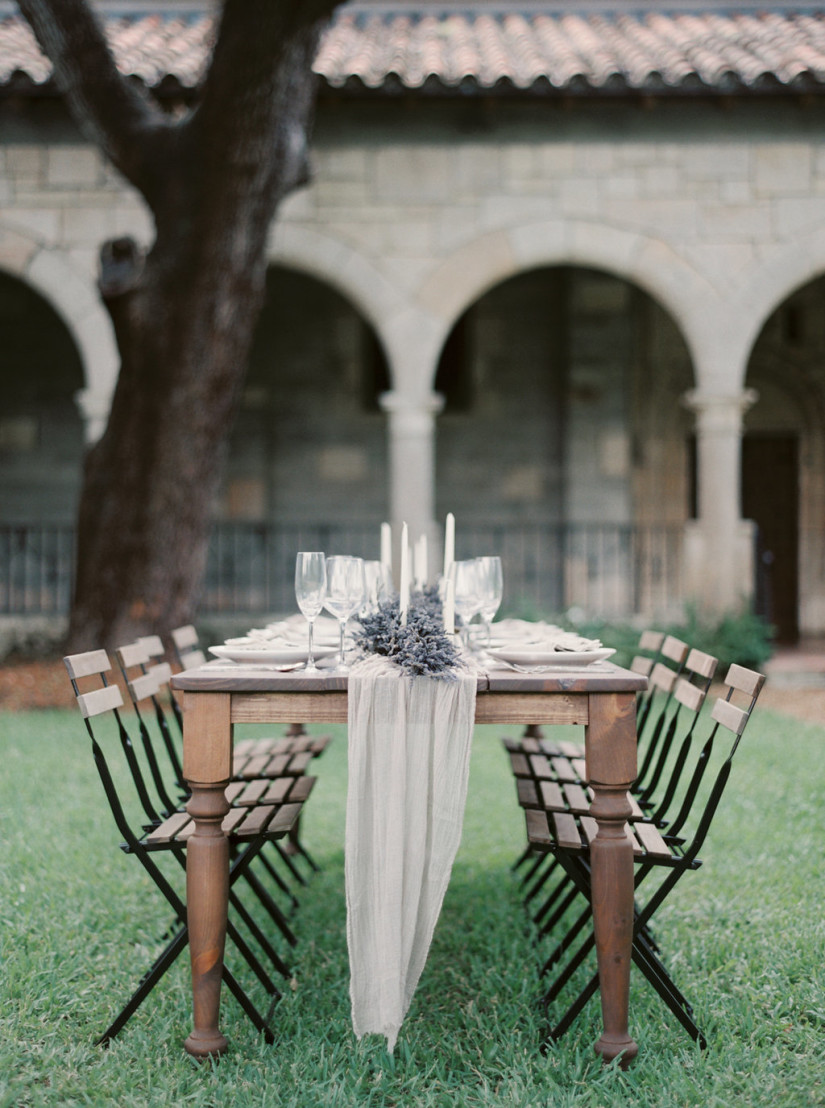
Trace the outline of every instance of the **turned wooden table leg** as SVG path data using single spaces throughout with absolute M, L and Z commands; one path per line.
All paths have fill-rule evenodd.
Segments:
M 215 693 L 187 693 L 184 700 L 184 775 L 191 789 L 191 797 L 186 807 L 196 825 L 187 847 L 187 913 L 191 962 L 194 1028 L 183 1044 L 189 1053 L 200 1058 L 222 1054 L 228 1042 L 219 1029 L 219 1014 L 228 903 L 229 845 L 220 825 L 229 808 L 225 795 L 231 764 L 230 695 Z
M 633 892 L 634 870 L 632 845 L 625 832 L 625 824 L 632 811 L 626 794 L 636 777 L 635 697 L 631 694 L 594 694 L 590 696 L 589 722 L 586 741 L 587 777 L 594 792 L 591 813 L 598 823 L 598 835 L 591 845 L 592 905 L 603 1019 L 603 1032 L 594 1049 L 605 1061 L 610 1061 L 622 1054 L 622 1067 L 628 1065 L 639 1050 L 628 1029 L 630 972 L 633 928 Z

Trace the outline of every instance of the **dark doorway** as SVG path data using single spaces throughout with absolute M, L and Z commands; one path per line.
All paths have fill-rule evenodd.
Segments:
M 798 610 L 798 552 L 799 512 L 798 439 L 796 435 L 749 434 L 744 437 L 742 447 L 742 516 L 756 522 L 759 532 L 757 555 L 757 609 L 775 626 L 777 640 L 784 643 L 796 643 L 799 637 Z

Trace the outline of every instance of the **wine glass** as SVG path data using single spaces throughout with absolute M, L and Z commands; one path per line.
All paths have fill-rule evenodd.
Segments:
M 368 611 L 374 611 L 392 593 L 392 580 L 389 568 L 386 564 L 376 560 L 369 560 L 364 562 L 365 589 L 364 608 Z
M 501 560 L 499 556 L 484 556 L 476 559 L 479 569 L 479 579 L 481 603 L 479 610 L 481 619 L 486 629 L 486 645 L 488 649 L 491 644 L 491 623 L 501 603 L 503 591 L 503 576 Z
M 323 607 L 327 584 L 326 561 L 324 552 L 299 552 L 296 557 L 295 580 L 295 590 L 298 606 L 308 623 L 308 654 L 305 671 L 318 673 L 313 654 L 313 630 L 314 622 Z
M 476 559 L 460 560 L 453 563 L 454 585 L 454 605 L 456 614 L 461 617 L 462 625 L 462 636 L 468 648 L 470 644 L 469 631 L 469 625 L 474 616 L 480 611 L 482 601 L 481 592 L 479 567 Z
M 340 628 L 340 638 L 338 671 L 347 670 L 344 661 L 344 645 L 346 624 L 351 615 L 362 606 L 365 596 L 365 580 L 363 559 L 357 557 L 340 555 L 327 558 L 327 588 L 324 604 L 325 609 L 338 620 Z

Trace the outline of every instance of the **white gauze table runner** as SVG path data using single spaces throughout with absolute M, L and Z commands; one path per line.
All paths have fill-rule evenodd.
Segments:
M 477 680 L 475 674 L 460 674 L 453 680 L 405 676 L 384 659 L 373 657 L 353 667 L 348 680 L 348 786 L 345 846 L 345 871 L 353 1028 L 358 1037 L 373 1032 L 385 1035 L 391 1053 L 426 960 L 460 838 L 466 797 Z

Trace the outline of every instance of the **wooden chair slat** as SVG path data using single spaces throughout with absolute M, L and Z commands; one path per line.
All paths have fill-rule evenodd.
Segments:
M 149 656 L 139 640 L 132 643 L 127 644 L 117 648 L 115 652 L 122 668 L 127 669 L 135 666 L 148 664 L 150 660 Z
M 631 807 L 631 814 L 633 819 L 644 819 L 644 814 L 638 802 L 631 792 L 626 794 Z
M 571 764 L 578 780 L 583 781 L 587 781 L 586 760 L 584 757 L 579 757 L 572 760 Z
M 517 795 L 519 805 L 523 808 L 535 808 L 540 806 L 535 780 L 528 777 L 521 777 L 516 779 Z
M 530 763 L 525 755 L 519 752 L 510 752 L 511 772 L 517 777 L 528 777 L 532 776 Z
M 639 648 L 645 650 L 656 652 L 660 650 L 664 641 L 665 636 L 663 632 L 648 629 L 642 632 L 639 641 Z
M 527 809 L 525 813 L 528 840 L 531 844 L 547 848 L 552 844 L 553 838 L 550 832 L 547 816 L 544 811 L 537 809 Z
M 695 674 L 710 680 L 714 675 L 719 662 L 714 656 L 694 648 L 689 653 L 685 663 L 685 668 Z
M 182 811 L 174 814 L 160 824 L 146 836 L 146 843 L 152 843 L 171 842 L 180 837 L 181 833 L 186 826 L 192 824 L 192 830 L 195 830 L 188 812 Z
M 578 775 L 575 769 L 569 760 L 559 756 L 550 759 L 553 771 L 553 774 L 558 780 L 574 782 L 578 780 Z
M 137 641 L 141 644 L 150 658 L 162 657 L 165 653 L 165 649 L 162 641 L 159 635 L 140 636 Z
M 159 688 L 166 686 L 171 679 L 172 674 L 171 665 L 167 662 L 162 662 L 151 665 L 150 672 L 155 675 Z
M 649 684 L 669 694 L 673 689 L 677 675 L 675 671 L 671 669 L 663 663 L 659 662 L 654 665 L 649 678 Z
M 193 625 L 184 625 L 171 631 L 171 637 L 176 647 L 182 652 L 198 645 L 198 633 Z
M 645 852 L 657 857 L 670 857 L 671 852 L 660 832 L 653 823 L 642 821 L 634 821 L 631 828 L 637 839 L 642 845 Z
M 565 806 L 565 802 L 561 787 L 558 782 L 549 780 L 543 780 L 539 783 L 541 792 L 541 800 L 543 807 L 547 810 L 563 810 Z
M 689 652 L 689 645 L 671 635 L 665 637 L 661 650 L 661 654 L 680 666 L 684 663 Z
M 133 702 L 137 703 L 157 693 L 158 691 L 158 685 L 156 675 L 150 671 L 127 682 L 129 690 Z
M 289 801 L 303 803 L 307 800 L 316 785 L 317 779 L 316 777 L 305 775 L 300 775 L 292 779 L 292 786 L 289 792 Z
M 181 653 L 180 658 L 180 663 L 183 670 L 187 670 L 200 667 L 206 663 L 206 655 L 199 649 L 194 650 Z
M 272 834 L 282 834 L 286 835 L 294 826 L 301 813 L 301 805 L 297 804 L 287 803 L 279 808 L 268 827 L 268 832 Z
M 303 751 L 291 756 L 287 764 L 287 772 L 296 776 L 304 773 L 312 761 L 313 755 L 310 751 Z
M 267 779 L 267 787 L 261 798 L 264 803 L 271 804 L 276 804 L 283 803 L 289 794 L 291 786 L 295 779 L 290 777 L 278 777 L 274 779 Z
M 747 694 L 752 697 L 758 695 L 765 681 L 765 676 L 759 673 L 733 663 L 729 669 L 725 679 L 725 684 Z
M 564 849 L 578 850 L 582 848 L 581 838 L 575 817 L 567 812 L 552 812 L 552 818 L 556 840 Z
M 583 816 L 580 821 L 582 829 L 585 835 L 589 847 L 596 838 L 598 831 L 597 821 L 593 817 L 587 816 Z
M 543 754 L 533 754 L 528 757 L 528 762 L 530 770 L 535 777 L 542 778 L 553 778 L 555 775 L 551 767 L 551 761 Z
M 115 685 L 109 685 L 77 696 L 77 702 L 83 718 L 90 718 L 113 709 L 123 707 L 123 699 L 119 688 Z
M 111 663 L 105 650 L 101 649 L 64 657 L 63 660 L 70 677 L 76 679 L 109 672 L 111 668 Z
M 576 814 L 585 814 L 589 811 L 590 803 L 584 788 L 580 785 L 576 783 L 568 783 L 563 786 L 563 792 L 567 805 L 572 812 Z
M 680 676 L 676 683 L 674 691 L 674 697 L 678 702 L 691 711 L 697 712 L 701 707 L 706 695 L 706 691 L 693 684 L 686 678 Z
M 711 715 L 714 720 L 737 735 L 741 733 L 747 721 L 748 715 L 746 711 L 729 702 L 719 698 L 714 704 Z
M 267 791 L 270 782 L 266 779 L 259 779 L 246 782 L 241 782 L 243 788 L 236 798 L 234 803 L 248 806 L 259 802 Z
M 653 659 L 646 657 L 637 655 L 632 660 L 629 668 L 634 672 L 644 676 L 649 676 L 654 664 Z

